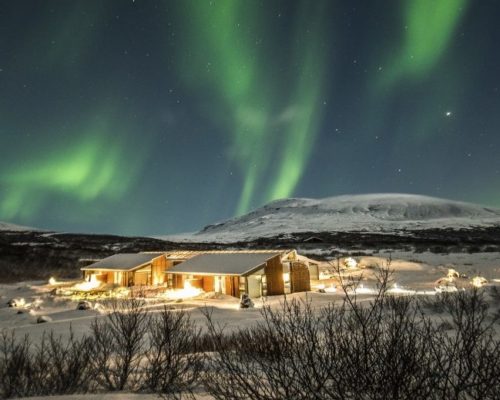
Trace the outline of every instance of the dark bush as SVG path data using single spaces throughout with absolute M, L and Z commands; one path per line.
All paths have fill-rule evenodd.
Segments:
M 6 398 L 39 395 L 57 395 L 88 392 L 92 381 L 90 365 L 91 351 L 88 338 L 76 339 L 71 331 L 69 339 L 64 339 L 53 334 L 43 335 L 40 343 L 33 345 L 28 335 L 17 341 L 14 332 L 8 333 L 3 331 L 0 338 L 0 398 Z
M 31 346 L 28 335 L 17 341 L 13 332 L 9 333 L 2 331 L 0 337 L 0 397 L 5 398 L 26 396 L 30 396 L 31 387 L 32 361 L 30 352 Z
M 208 332 L 203 334 L 191 321 L 186 311 L 165 309 L 155 314 L 148 314 L 142 301 L 131 299 L 112 302 L 109 316 L 93 321 L 90 336 L 76 339 L 71 331 L 68 340 L 53 334 L 44 335 L 39 343 L 33 344 L 28 337 L 16 338 L 13 333 L 2 332 L 0 336 L 0 398 L 119 390 L 143 391 L 156 393 L 165 398 L 193 397 L 194 391 L 205 388 L 215 399 L 299 399 L 497 399 L 500 391 L 500 343 L 493 329 L 500 316 L 489 308 L 484 289 L 445 294 L 423 302 L 411 297 L 392 297 L 385 293 L 391 276 L 386 268 L 379 271 L 379 290 L 370 301 L 360 301 L 351 291 L 360 282 L 339 276 L 340 283 L 346 292 L 344 302 L 317 309 L 309 300 L 285 300 L 279 308 L 262 307 L 262 321 L 249 328 L 227 334 L 213 320 L 209 309 L 204 310 L 208 323 Z
M 203 349 L 200 345 L 201 331 L 196 328 L 190 320 L 189 315 L 183 310 L 170 310 L 166 308 L 149 321 L 148 333 L 150 342 L 146 356 L 146 361 L 142 373 L 141 386 L 143 390 L 159 393 L 164 397 L 174 396 L 180 393 L 191 393 L 202 369 Z
M 211 316 L 207 313 L 210 333 L 216 349 L 215 355 L 207 358 L 208 367 L 203 380 L 207 389 L 216 399 L 421 399 L 437 398 L 444 399 L 495 399 L 500 389 L 500 348 L 492 327 L 495 319 L 489 312 L 481 291 L 476 290 L 439 296 L 434 300 L 439 304 L 433 308 L 443 309 L 443 319 L 433 319 L 425 316 L 419 303 L 412 297 L 390 297 L 385 294 L 390 274 L 381 270 L 378 293 L 371 302 L 360 303 L 354 295 L 347 291 L 344 303 L 338 306 L 331 305 L 317 312 L 308 301 L 285 301 L 280 309 L 262 308 L 263 322 L 255 327 L 239 331 L 235 336 L 233 347 L 226 347 L 224 331 L 213 323 Z M 344 289 L 351 289 L 356 281 L 340 279 Z M 449 330 L 442 329 L 442 321 L 447 321 Z
M 144 353 L 145 337 L 149 324 L 149 315 L 144 308 L 144 303 L 140 300 L 131 298 L 122 300 L 114 300 L 110 302 L 111 311 L 105 319 L 95 319 L 91 325 L 91 342 L 94 352 L 92 359 L 92 364 L 95 378 L 99 386 L 110 391 L 129 389 L 132 390 L 141 384 L 135 381 Z

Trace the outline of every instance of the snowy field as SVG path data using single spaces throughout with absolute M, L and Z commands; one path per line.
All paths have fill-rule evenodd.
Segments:
M 376 284 L 374 267 L 386 266 L 391 255 L 390 268 L 394 271 L 388 293 L 396 295 L 434 296 L 438 281 L 447 277 L 451 269 L 461 276 L 453 281 L 457 287 L 471 287 L 472 277 L 479 276 L 487 278 L 487 285 L 500 285 L 500 253 L 481 253 L 471 254 L 459 253 L 442 255 L 429 253 L 395 252 L 382 252 L 375 255 L 353 257 L 356 264 L 343 270 L 342 275 L 345 279 L 358 278 L 360 283 L 356 292 L 360 301 L 368 301 L 374 298 Z M 44 332 L 53 331 L 64 337 L 69 337 L 70 327 L 76 336 L 82 336 L 89 332 L 91 322 L 96 318 L 106 318 L 107 311 L 99 300 L 93 300 L 92 304 L 96 309 L 84 310 L 77 310 L 77 300 L 53 295 L 54 286 L 45 282 L 23 282 L 15 284 L 0 284 L 0 330 L 13 331 L 18 339 L 28 334 L 35 344 L 40 339 Z M 211 310 L 214 323 L 225 327 L 226 333 L 253 326 L 262 320 L 261 309 L 265 303 L 275 309 L 281 306 L 284 296 L 273 296 L 266 299 L 255 299 L 255 308 L 247 309 L 240 309 L 238 299 L 227 296 L 216 297 L 208 294 L 202 298 L 185 299 L 181 302 L 163 299 L 146 299 L 146 306 L 150 313 L 158 312 L 166 306 L 174 310 L 187 310 L 192 321 L 201 328 L 206 327 L 206 319 L 202 312 Z M 338 287 L 338 280 L 331 276 L 337 262 L 343 265 L 349 264 L 346 258 L 322 263 L 320 267 L 321 280 L 312 282 L 312 292 L 289 294 L 287 298 L 309 299 L 314 310 L 334 302 L 341 301 L 345 296 Z M 113 393 L 56 396 L 48 397 L 31 397 L 31 399 L 112 400 L 118 399 L 131 400 L 144 400 L 157 399 L 157 395 L 119 392 Z M 8 307 L 7 302 L 12 299 L 17 299 L 22 303 L 17 307 Z M 194 395 L 197 400 L 213 399 L 209 395 L 203 393 Z M 37 319 L 42 316 L 47 317 L 48 322 L 37 324 Z
M 359 297 L 369 299 L 375 288 L 374 267 L 387 265 L 389 253 L 392 259 L 390 267 L 394 272 L 389 292 L 397 294 L 434 295 L 437 280 L 446 277 L 449 269 L 453 269 L 465 277 L 456 279 L 456 286 L 461 287 L 470 286 L 471 279 L 476 276 L 484 277 L 491 285 L 500 285 L 500 253 L 477 253 L 473 254 L 459 253 L 445 254 L 398 252 L 383 252 L 373 256 L 354 257 L 358 267 L 344 271 L 344 276 L 360 277 L 362 286 L 358 290 Z M 76 310 L 77 301 L 50 295 L 54 287 L 44 282 L 23 282 L 15 284 L 0 284 L 0 329 L 15 329 L 16 335 L 28 334 L 35 339 L 41 336 L 44 331 L 52 329 L 63 335 L 68 334 L 70 326 L 77 335 L 88 332 L 91 321 L 95 318 L 101 318 L 106 315 L 106 309 Z M 207 296 L 203 298 L 187 299 L 182 301 L 149 299 L 147 307 L 153 312 L 160 310 L 165 306 L 188 310 L 193 321 L 200 326 L 205 326 L 205 318 L 201 312 L 207 307 L 212 310 L 215 322 L 225 325 L 228 331 L 253 325 L 262 318 L 259 309 L 265 304 L 277 307 L 283 300 L 283 296 L 271 296 L 264 299 L 255 299 L 255 309 L 239 310 L 239 300 L 229 296 Z M 343 299 L 343 294 L 336 288 L 338 281 L 328 277 L 337 261 L 333 259 L 330 264 L 326 262 L 321 264 L 322 280 L 313 282 L 311 292 L 288 295 L 288 298 L 308 298 L 316 308 Z M 16 308 L 8 307 L 7 302 L 12 299 L 23 299 L 26 305 Z M 39 316 L 48 316 L 51 322 L 36 323 Z M 319 293 L 319 289 L 324 289 L 324 293 Z

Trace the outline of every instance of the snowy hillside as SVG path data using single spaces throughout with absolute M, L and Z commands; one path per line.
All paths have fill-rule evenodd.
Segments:
M 0 220 L 0 231 L 17 231 L 15 232 L 22 231 L 33 231 L 37 230 L 37 229 L 25 226 L 24 226 L 13 224 L 2 222 Z
M 207 226 L 201 231 L 189 237 L 185 240 L 231 242 L 293 233 L 308 232 L 393 232 L 403 230 L 411 230 L 437 228 L 467 228 L 500 225 L 500 210 L 466 203 L 424 196 L 403 194 L 369 194 L 365 195 L 348 195 L 320 199 L 295 198 L 274 201 L 241 217 L 237 217 L 221 223 Z

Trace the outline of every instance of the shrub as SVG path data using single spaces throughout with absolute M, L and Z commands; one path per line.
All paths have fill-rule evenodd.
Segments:
M 29 396 L 31 387 L 32 361 L 30 352 L 31 344 L 28 336 L 24 336 L 21 340 L 16 340 L 14 332 L 9 333 L 6 331 L 2 331 L 0 337 L 0 396 L 3 398 Z
M 215 325 L 210 314 L 206 313 L 210 334 L 216 349 L 215 355 L 206 359 L 208 367 L 203 379 L 208 392 L 217 399 L 281 399 L 285 398 L 304 399 L 407 399 L 449 398 L 458 399 L 495 399 L 500 385 L 500 346 L 491 327 L 495 320 L 489 313 L 481 291 L 476 290 L 440 296 L 435 299 L 448 321 L 452 330 L 441 330 L 441 320 L 436 322 L 423 314 L 419 302 L 410 297 L 389 297 L 385 292 L 390 274 L 384 269 L 380 272 L 379 291 L 370 303 L 361 303 L 347 290 L 344 303 L 338 306 L 330 305 L 317 312 L 308 301 L 285 301 L 278 311 L 267 306 L 262 309 L 263 322 L 257 326 L 236 332 L 233 347 L 227 347 L 223 330 Z M 350 289 L 356 282 L 340 280 L 345 289 Z
M 110 302 L 111 310 L 106 319 L 95 319 L 91 325 L 91 345 L 95 351 L 92 360 L 94 376 L 99 386 L 110 391 L 129 389 L 133 391 L 137 386 L 137 382 L 132 381 L 137 375 L 141 360 L 144 355 L 144 342 L 150 317 L 144 307 L 143 301 L 133 298 L 122 300 L 114 300 Z
M 146 353 L 146 360 L 142 375 L 142 389 L 158 393 L 166 397 L 184 392 L 190 394 L 202 369 L 202 357 L 200 343 L 200 330 L 196 328 L 190 320 L 189 315 L 183 310 L 170 310 L 164 307 L 163 311 L 149 321 L 148 331 L 150 344 Z

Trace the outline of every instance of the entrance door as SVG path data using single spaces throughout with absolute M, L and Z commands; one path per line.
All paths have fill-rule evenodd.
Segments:
M 226 291 L 224 292 L 228 295 L 235 297 L 239 297 L 239 277 L 235 276 L 226 276 L 225 279 L 225 285 Z
M 224 277 L 220 276 L 215 276 L 214 281 L 214 289 L 216 293 L 224 293 L 225 295 L 225 281 Z
M 264 273 L 262 276 L 261 274 L 261 296 L 267 296 L 267 277 Z

